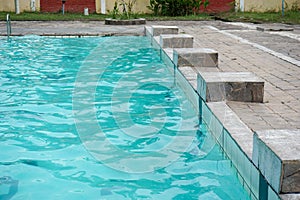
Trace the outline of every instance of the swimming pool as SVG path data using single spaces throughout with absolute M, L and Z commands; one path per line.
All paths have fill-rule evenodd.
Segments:
M 162 61 L 158 51 L 152 48 L 149 40 L 144 37 L 55 38 L 28 36 L 13 39 L 9 42 L 0 38 L 0 141 L 0 197 L 16 199 L 192 199 L 250 199 L 237 177 L 236 171 L 208 131 L 205 124 L 199 124 L 198 113 L 183 91 L 176 83 L 174 75 Z

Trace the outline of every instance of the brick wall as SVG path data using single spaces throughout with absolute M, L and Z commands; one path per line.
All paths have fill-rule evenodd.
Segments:
M 209 0 L 209 4 L 207 8 L 206 9 L 207 12 L 212 13 L 217 13 L 229 11 L 232 9 L 234 9 L 234 4 L 235 0 Z M 202 8 L 201 10 L 203 10 Z
M 84 9 L 85 8 L 89 8 L 89 12 L 92 13 L 96 11 L 96 5 L 95 0 L 66 0 L 65 7 L 65 12 L 78 12 L 83 13 Z M 62 10 L 62 1 L 60 0 L 40 0 L 40 5 L 42 13 L 43 12 L 58 12 Z
M 96 0 L 66 0 L 65 7 L 65 11 L 68 12 L 78 12 L 82 13 L 84 9 L 85 8 L 89 8 L 89 12 L 92 13 L 96 11 Z M 234 8 L 234 1 L 236 0 L 209 0 L 209 4 L 207 8 L 206 7 L 206 11 L 212 13 L 216 13 L 228 11 Z M 42 13 L 43 12 L 57 12 L 61 11 L 62 7 L 62 3 L 61 0 L 40 0 L 40 5 Z M 113 0 L 109 0 L 109 2 L 114 2 Z

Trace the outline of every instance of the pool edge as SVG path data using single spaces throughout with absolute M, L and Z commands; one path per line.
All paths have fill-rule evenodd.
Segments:
M 246 190 L 252 199 L 256 199 L 271 200 L 280 199 L 279 194 L 271 187 L 263 176 L 261 172 L 255 165 L 252 159 L 253 145 L 253 138 L 254 132 L 243 122 L 239 118 L 233 110 L 227 105 L 225 101 L 217 102 L 225 109 L 220 109 L 224 112 L 219 112 L 219 114 L 216 114 L 215 106 L 215 102 L 208 103 L 204 102 L 193 85 L 193 81 L 196 80 L 191 80 L 182 73 L 179 68 L 177 68 L 179 73 L 183 76 L 186 82 L 191 86 L 190 89 L 198 96 L 199 100 L 199 105 L 198 109 L 202 109 L 203 109 L 203 103 L 207 108 L 212 116 L 209 121 L 205 122 L 209 125 L 215 124 L 209 127 L 211 132 L 214 136 L 226 155 L 228 156 L 232 163 L 238 171 L 237 175 Z M 173 64 L 173 58 L 168 49 L 163 49 L 160 43 L 159 36 L 154 36 L 150 26 L 145 26 L 145 36 L 150 38 L 152 44 L 154 48 L 158 49 L 164 53 L 161 55 L 167 55 L 165 59 L 169 59 Z M 250 149 L 246 141 L 241 140 L 243 136 L 238 134 L 232 134 L 237 130 L 229 131 L 232 124 L 237 124 L 245 130 L 251 136 L 251 140 Z M 230 123 L 226 125 L 224 122 L 224 119 L 228 119 L 228 113 L 231 113 Z M 213 134 L 216 130 L 217 124 L 220 126 L 222 131 L 217 134 Z M 207 117 L 204 116 L 198 116 L 206 121 Z M 188 91 L 184 91 L 190 99 L 190 95 L 187 94 Z M 199 110 L 196 113 L 201 113 Z M 167 29 L 167 25 L 165 28 Z

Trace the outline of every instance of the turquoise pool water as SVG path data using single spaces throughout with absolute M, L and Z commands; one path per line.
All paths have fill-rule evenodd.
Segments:
M 211 199 L 250 199 L 236 176 L 236 171 L 208 132 L 205 124 L 199 125 L 198 114 L 181 89 L 177 86 L 173 75 L 161 60 L 157 51 L 152 48 L 146 37 L 65 38 L 60 39 L 31 36 L 14 38 L 9 42 L 5 39 L 0 39 L 0 194 L 0 199 Z

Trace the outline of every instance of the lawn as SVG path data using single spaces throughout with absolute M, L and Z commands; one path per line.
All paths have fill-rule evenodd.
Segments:
M 102 21 L 106 18 L 111 18 L 112 16 L 111 15 L 95 14 L 91 14 L 87 16 L 77 13 L 65 13 L 65 16 L 60 13 L 40 13 L 34 12 L 36 13 L 25 12 L 18 15 L 14 13 L 12 13 L 0 12 L 0 21 L 6 20 L 6 15 L 10 13 L 11 20 L 14 21 L 93 21 L 91 20 L 98 21 Z M 212 20 L 213 16 L 207 14 L 203 14 L 186 16 L 171 17 L 165 16 L 155 16 L 151 14 L 135 14 L 135 18 L 145 18 L 148 20 Z
M 300 24 L 300 11 L 287 11 L 283 17 L 280 12 L 268 12 L 264 13 L 250 12 L 230 12 L 212 15 L 203 13 L 203 14 L 184 16 L 176 17 L 160 16 L 156 16 L 149 14 L 137 14 L 136 17 L 138 18 L 142 17 L 148 20 L 208 20 L 219 19 L 227 21 L 251 22 L 256 23 L 281 23 L 296 24 Z M 14 13 L 9 13 L 12 21 L 91 21 L 93 20 L 98 21 L 102 21 L 106 18 L 112 17 L 110 15 L 92 14 L 85 16 L 83 14 L 67 13 L 66 12 L 64 16 L 60 13 L 36 13 L 25 12 L 18 15 Z M 0 12 L 0 20 L 6 20 L 6 12 Z

